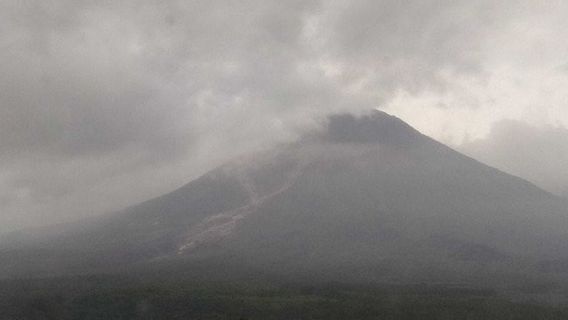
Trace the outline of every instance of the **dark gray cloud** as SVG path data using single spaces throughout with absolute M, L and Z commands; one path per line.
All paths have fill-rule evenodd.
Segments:
M 568 163 L 568 129 L 560 127 L 536 127 L 517 121 L 508 120 L 499 122 L 495 124 L 490 134 L 485 138 L 466 143 L 460 147 L 463 152 L 473 157 L 507 172 L 524 178 L 551 192 L 561 195 L 568 196 L 568 171 L 565 167 Z
M 560 103 L 566 97 L 561 94 L 526 94 L 535 83 L 542 84 L 535 93 L 563 87 L 568 81 L 558 66 L 564 64 L 568 48 L 562 40 L 567 26 L 562 3 L 541 4 L 529 1 L 359 1 L 252 1 L 160 1 L 156 0 L 96 1 L 51 0 L 39 1 L 0 0 L 0 207 L 0 231 L 32 224 L 42 224 L 118 208 L 170 190 L 230 157 L 280 141 L 294 139 L 300 132 L 316 125 L 318 116 L 339 111 L 361 112 L 379 106 L 398 115 L 425 132 L 450 142 L 467 133 L 479 137 L 490 123 L 505 117 L 527 118 L 535 100 L 542 100 L 546 116 L 557 119 L 568 115 Z M 556 66 L 554 75 L 546 74 L 548 64 Z M 501 91 L 518 99 L 502 99 Z

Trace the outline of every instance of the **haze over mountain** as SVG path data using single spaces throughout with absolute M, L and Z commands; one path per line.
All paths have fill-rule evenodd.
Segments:
M 0 88 L 0 233 L 78 219 L 120 209 L 177 188 L 245 151 L 293 139 L 316 119 L 331 113 L 358 113 L 378 107 L 406 121 L 421 132 L 455 148 L 464 142 L 496 137 L 489 134 L 493 125 L 507 119 L 543 129 L 568 128 L 568 41 L 568 1 L 423 0 L 419 1 L 381 0 L 277 0 L 215 1 L 145 0 L 99 1 L 52 0 L 37 1 L 1 0 L 0 5 Z M 541 171 L 542 163 L 556 164 L 540 142 L 523 147 L 534 159 L 515 169 L 514 156 L 506 155 L 506 166 L 491 162 L 496 167 L 536 182 L 537 174 L 564 175 L 564 167 Z
M 0 320 L 29 319 L 221 319 L 274 320 L 311 319 L 568 320 L 568 40 L 568 1 L 464 0 L 204 0 L 40 1 L 0 0 Z
M 423 135 L 399 119 L 379 111 L 363 116 L 344 114 L 330 116 L 324 129 L 306 134 L 295 142 L 239 158 L 215 169 L 175 191 L 132 207 L 116 214 L 32 233 L 16 233 L 2 239 L 0 255 L 0 277 L 61 275 L 140 270 L 159 270 L 171 268 L 192 276 L 230 278 L 239 276 L 240 272 L 271 275 L 293 279 L 323 279 L 352 282 L 433 282 L 508 285 L 534 281 L 563 283 L 568 266 L 568 202 L 524 180 L 492 168 L 459 153 Z

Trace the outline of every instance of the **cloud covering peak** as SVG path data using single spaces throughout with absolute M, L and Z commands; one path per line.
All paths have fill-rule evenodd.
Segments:
M 0 186 L 0 225 L 6 230 L 114 210 L 175 188 L 218 163 L 245 151 L 296 138 L 300 133 L 318 125 L 317 119 L 329 113 L 345 112 L 358 113 L 378 107 L 395 114 L 423 132 L 449 143 L 459 144 L 465 137 L 481 138 L 488 134 L 491 124 L 502 119 L 513 119 L 530 124 L 568 126 L 565 89 L 568 84 L 566 31 L 568 6 L 565 2 L 503 1 L 394 1 L 313 1 L 173 1 L 82 1 L 60 0 L 32 1 L 0 0 Z

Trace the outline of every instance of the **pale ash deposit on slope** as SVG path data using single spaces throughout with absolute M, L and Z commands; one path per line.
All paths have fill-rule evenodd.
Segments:
M 298 163 L 292 171 L 288 173 L 282 184 L 275 190 L 266 193 L 266 190 L 261 190 L 251 178 L 249 174 L 243 166 L 239 165 L 226 166 L 223 170 L 224 173 L 236 177 L 249 196 L 249 202 L 244 206 L 205 218 L 198 224 L 190 229 L 186 238 L 178 250 L 178 254 L 182 254 L 203 244 L 215 242 L 230 236 L 239 222 L 255 212 L 263 202 L 285 191 L 290 188 L 301 174 L 306 163 Z

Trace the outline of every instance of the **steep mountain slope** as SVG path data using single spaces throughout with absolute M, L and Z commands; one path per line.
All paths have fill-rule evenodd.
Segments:
M 477 283 L 481 281 L 515 282 L 521 279 L 562 279 L 568 259 L 568 207 L 566 202 L 521 179 L 503 173 L 464 156 L 421 134 L 398 119 L 378 111 L 368 116 L 356 117 L 349 115 L 331 116 L 325 130 L 308 135 L 296 143 L 232 161 L 171 193 L 108 217 L 68 227 L 66 231 L 26 242 L 6 240 L 1 255 L 0 270 L 4 276 L 60 274 L 154 268 L 178 265 L 191 274 L 195 263 L 213 266 L 230 277 L 233 270 L 240 269 L 296 279 L 307 277 L 346 281 L 417 281 Z

